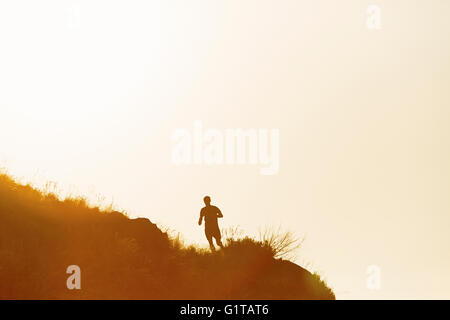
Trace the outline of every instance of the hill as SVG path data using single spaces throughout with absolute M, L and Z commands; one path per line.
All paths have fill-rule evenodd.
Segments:
M 56 195 L 44 193 L 29 186 L 19 184 L 5 174 L 0 174 L 0 299 L 335 299 L 334 294 L 319 277 L 291 262 L 275 258 L 274 249 L 268 244 L 249 238 L 236 239 L 227 238 L 225 249 L 212 253 L 193 247 L 183 247 L 146 218 L 131 219 L 117 211 L 106 212 L 96 208 L 89 207 L 83 199 L 67 199 L 61 202 Z M 69 276 L 66 272 L 69 265 L 78 265 L 81 270 L 81 290 L 68 290 L 66 283 Z

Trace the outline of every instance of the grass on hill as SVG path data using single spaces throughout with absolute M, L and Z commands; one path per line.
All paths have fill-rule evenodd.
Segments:
M 238 235 L 233 229 L 225 233 L 225 248 L 213 253 L 194 246 L 185 246 L 179 238 L 171 237 L 145 218 L 131 219 L 123 213 L 90 206 L 84 198 L 60 199 L 56 194 L 39 190 L 29 185 L 19 184 L 6 174 L 0 174 L 0 299 L 335 299 L 334 293 L 320 277 L 285 259 L 300 243 L 290 233 L 264 232 L 260 240 Z M 81 290 L 69 290 L 65 284 L 69 275 L 66 271 L 69 265 L 78 265 L 81 270 Z

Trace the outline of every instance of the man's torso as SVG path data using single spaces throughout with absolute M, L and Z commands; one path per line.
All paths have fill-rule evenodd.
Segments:
M 201 213 L 205 218 L 205 228 L 218 228 L 218 219 L 217 215 L 219 211 L 218 207 L 212 206 L 207 206 L 203 208 L 202 209 Z

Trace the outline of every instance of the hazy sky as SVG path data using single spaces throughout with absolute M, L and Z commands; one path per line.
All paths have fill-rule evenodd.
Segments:
M 450 2 L 446 0 L 344 1 L 259 0 L 255 1 L 15 1 L 0 2 L 0 164 L 25 181 L 57 181 L 65 191 L 80 193 L 93 198 L 99 193 L 134 216 L 141 216 L 180 232 L 188 242 L 206 244 L 202 229 L 196 225 L 204 194 L 208 194 L 224 214 L 222 227 L 239 226 L 251 236 L 264 226 L 280 226 L 306 238 L 297 261 L 324 276 L 339 298 L 450 298 L 450 127 Z M 173 131 L 184 128 L 193 132 L 194 120 L 200 120 L 204 127 L 224 131 L 231 128 L 279 129 L 279 173 L 274 175 L 260 175 L 260 165 L 174 165 L 171 159 Z M 381 7 L 381 30 L 368 30 L 366 9 L 371 3 Z M 381 269 L 381 289 L 369 290 L 366 284 L 370 264 Z

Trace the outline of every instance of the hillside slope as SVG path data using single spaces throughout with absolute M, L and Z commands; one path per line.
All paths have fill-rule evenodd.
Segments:
M 334 294 L 318 277 L 291 262 L 274 258 L 270 248 L 252 239 L 228 239 L 226 247 L 215 253 L 208 253 L 193 247 L 185 248 L 179 246 L 147 218 L 131 219 L 118 212 L 103 212 L 97 208 L 89 208 L 82 199 L 70 199 L 62 201 L 52 194 L 44 194 L 30 187 L 18 184 L 3 173 L 0 177 L 0 299 L 334 299 Z M 81 290 L 67 290 L 66 281 L 69 276 L 65 271 L 69 265 L 78 265 L 81 270 Z

